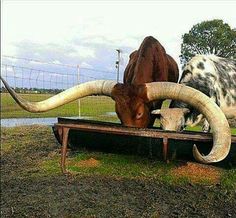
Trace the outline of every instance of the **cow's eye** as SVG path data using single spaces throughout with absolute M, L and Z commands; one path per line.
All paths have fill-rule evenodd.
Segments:
M 137 112 L 136 119 L 140 119 L 142 117 L 143 113 L 141 112 L 139 112 L 138 114 Z

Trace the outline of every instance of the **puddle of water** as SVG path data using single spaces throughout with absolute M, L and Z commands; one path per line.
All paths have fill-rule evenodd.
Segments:
M 48 118 L 17 118 L 1 119 L 1 127 L 12 127 L 26 125 L 35 125 L 33 124 L 41 125 L 45 125 L 50 126 L 57 122 L 57 117 L 50 117 Z M 84 116 L 80 116 L 82 117 L 66 117 L 64 118 L 79 119 L 92 119 L 92 117 Z M 106 111 L 105 116 L 116 116 L 116 112 L 107 112 Z
M 15 118 L 5 119 L 1 119 L 1 127 L 12 127 L 26 125 L 32 125 L 36 124 L 41 125 L 45 125 L 50 126 L 57 122 L 57 117 L 51 117 L 47 118 Z M 91 119 L 91 117 L 67 117 L 65 118 L 80 119 Z
M 112 116 L 117 116 L 116 113 L 117 112 L 106 112 L 105 115 Z

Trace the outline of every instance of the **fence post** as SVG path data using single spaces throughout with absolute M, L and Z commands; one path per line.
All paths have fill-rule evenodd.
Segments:
M 118 60 L 116 61 L 117 75 L 117 84 L 119 81 L 119 75 L 120 61 L 120 56 L 121 50 L 120 49 L 116 49 L 116 50 L 118 53 Z
M 80 72 L 79 65 L 77 65 L 77 83 L 80 84 Z M 80 99 L 78 99 L 78 107 L 79 119 L 81 116 L 81 108 L 80 110 L 81 104 Z

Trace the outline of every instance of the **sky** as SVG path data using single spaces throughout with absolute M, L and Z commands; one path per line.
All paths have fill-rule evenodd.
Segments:
M 168 0 L 164 1 L 111 1 L 66 1 L 6 0 L 2 0 L 2 55 L 3 64 L 9 64 L 3 68 L 10 74 L 14 72 L 15 77 L 39 75 L 42 78 L 40 71 L 57 72 L 61 77 L 61 83 L 66 79 L 61 75 L 64 72 L 76 72 L 77 68 L 71 68 L 55 65 L 6 57 L 5 56 L 38 60 L 42 62 L 79 66 L 80 68 L 80 82 L 95 79 L 116 79 L 116 72 L 115 63 L 117 59 L 117 53 L 116 49 L 121 49 L 120 81 L 122 81 L 123 73 L 131 52 L 138 49 L 143 39 L 147 36 L 153 36 L 163 45 L 166 50 L 176 61 L 181 69 L 179 59 L 181 42 L 182 42 L 181 36 L 189 31 L 193 25 L 206 20 L 220 19 L 229 24 L 232 28 L 236 28 L 236 17 L 235 13 L 236 1 L 223 0 L 207 1 L 200 0 L 198 1 L 177 0 L 173 1 Z M 78 80 L 74 74 L 73 77 L 67 76 L 67 80 Z M 51 73 L 44 73 L 44 80 Z M 50 79 L 54 81 L 53 74 Z M 34 69 L 33 73 L 28 69 Z

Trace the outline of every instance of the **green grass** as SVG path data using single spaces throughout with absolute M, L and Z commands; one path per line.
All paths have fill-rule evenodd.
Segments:
M 26 117 L 31 118 L 52 117 L 64 116 L 79 116 L 79 110 L 78 101 L 75 101 L 57 108 L 47 112 L 41 113 L 31 113 L 26 111 L 19 107 L 16 103 L 8 93 L 1 93 L 1 118 L 22 118 Z M 100 96 L 90 96 L 92 97 L 87 97 L 80 99 L 81 111 L 81 116 L 87 116 L 95 118 L 99 116 L 105 116 L 106 112 L 110 112 L 114 111 L 114 103 L 112 99 L 108 97 Z M 38 102 L 36 101 L 41 101 L 47 99 L 53 95 L 47 94 L 21 94 L 20 96 L 28 100 Z
M 109 154 L 98 152 L 88 152 L 85 151 L 74 154 L 67 159 L 67 170 L 74 175 L 87 176 L 91 176 L 95 175 L 100 176 L 106 176 L 126 178 L 133 179 L 131 178 L 155 179 L 156 181 L 163 182 L 167 184 L 174 185 L 189 184 L 187 183 L 206 185 L 216 184 L 220 183 L 225 189 L 229 189 L 236 188 L 236 169 L 218 169 L 220 176 L 219 181 L 215 182 L 210 179 L 208 179 L 206 175 L 202 176 L 200 174 L 196 181 L 196 177 L 193 181 L 191 176 L 191 178 L 185 175 L 180 175 L 176 176 L 173 172 L 174 169 L 179 166 L 180 162 L 178 161 L 173 161 L 167 165 L 165 162 L 158 160 L 150 159 L 147 157 L 143 157 L 132 155 L 113 154 Z M 60 173 L 60 169 L 59 165 L 60 159 L 59 157 L 53 159 L 42 162 L 41 167 L 45 173 L 45 171 L 52 175 Z M 91 158 L 96 160 L 99 164 L 94 167 L 85 167 L 77 164 L 85 160 L 89 161 Z
M 80 151 L 79 153 L 75 153 L 67 159 L 66 163 L 68 169 L 73 175 L 88 176 L 104 176 L 120 178 L 126 178 L 130 179 L 134 178 L 147 179 L 154 179 L 160 182 L 172 185 L 178 185 L 191 183 L 193 184 L 210 185 L 215 183 L 210 180 L 205 176 L 201 178 L 198 178 L 198 181 L 192 181 L 192 179 L 185 175 L 176 176 L 171 172 L 179 165 L 179 161 L 173 161 L 168 164 L 162 161 L 150 159 L 147 157 L 142 157 L 134 155 L 110 154 L 103 153 L 99 152 L 92 152 Z M 234 169 L 229 170 L 219 169 L 220 177 L 219 183 L 226 189 L 236 188 L 236 170 Z M 61 173 L 59 164 L 60 162 L 60 158 L 58 154 L 57 156 L 49 160 L 41 161 L 40 167 L 43 172 L 47 172 L 48 175 L 55 175 Z M 88 160 L 88 162 L 91 158 L 95 159 L 99 164 L 94 167 L 87 167 L 76 165 L 81 161 Z
M 231 133 L 232 135 L 236 135 L 236 128 L 231 128 Z
M 202 130 L 201 126 L 197 126 L 193 127 L 187 127 L 186 130 L 192 131 L 196 131 L 201 132 Z M 232 135 L 236 135 L 236 128 L 231 128 L 231 133 Z
M 232 169 L 230 170 L 229 170 L 225 172 L 222 174 L 221 183 L 224 188 L 229 189 L 236 190 L 236 169 Z
M 69 163 L 68 169 L 72 172 L 81 174 L 86 175 L 102 175 L 120 177 L 130 178 L 137 177 L 156 178 L 157 177 L 163 180 L 166 180 L 167 173 L 170 168 L 174 166 L 174 164 L 170 164 L 168 165 L 163 162 L 159 161 L 150 160 L 147 158 L 143 158 L 139 156 L 132 155 L 112 154 L 108 154 L 97 152 L 91 152 L 89 153 L 85 151 L 73 155 L 73 157 L 68 158 L 67 163 Z M 47 161 L 42 164 L 42 167 L 46 170 L 52 173 L 57 173 L 61 170 L 58 167 L 58 158 L 53 160 Z M 91 158 L 97 160 L 100 164 L 96 167 L 81 167 L 76 165 L 79 161 L 88 160 Z

